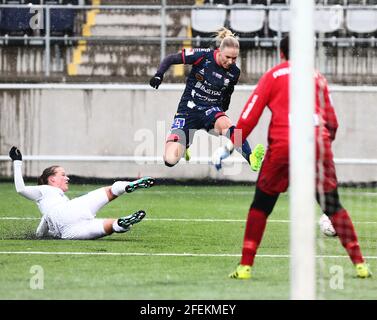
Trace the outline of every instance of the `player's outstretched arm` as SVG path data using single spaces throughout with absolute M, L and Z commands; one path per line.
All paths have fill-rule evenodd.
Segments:
M 179 54 L 171 54 L 164 58 L 154 76 L 150 79 L 149 83 L 152 88 L 158 89 L 163 80 L 164 75 L 165 73 L 169 68 L 172 64 L 183 64 L 182 53 L 177 53 Z
M 14 146 L 10 149 L 9 154 L 10 158 L 12 159 L 14 171 L 14 180 L 16 191 L 27 199 L 36 201 L 37 200 L 43 195 L 39 189 L 41 188 L 36 186 L 34 187 L 26 187 L 22 176 L 22 154 L 20 150 L 16 147 Z

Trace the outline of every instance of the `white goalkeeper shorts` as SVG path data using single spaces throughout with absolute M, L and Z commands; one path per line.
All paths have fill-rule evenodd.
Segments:
M 64 203 L 47 214 L 47 218 L 50 230 L 54 229 L 57 236 L 66 239 L 94 239 L 106 235 L 103 225 L 104 219 L 97 219 L 95 218 L 98 211 L 109 202 L 105 189 L 101 188 L 93 191 Z

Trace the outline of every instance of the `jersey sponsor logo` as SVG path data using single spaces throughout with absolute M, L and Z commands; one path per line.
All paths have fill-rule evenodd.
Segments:
M 198 73 L 196 73 L 195 76 L 196 80 L 201 81 L 205 80 L 204 79 L 203 75 L 202 75 Z
M 204 67 L 203 69 L 202 69 L 198 72 L 202 75 L 206 74 L 205 73 Z
M 197 106 L 196 105 L 193 101 L 189 100 L 191 101 L 188 101 L 187 106 L 188 108 L 193 109 L 193 108 Z
M 224 78 L 224 86 L 228 86 L 230 81 L 230 80 L 226 78 L 225 80 Z
M 171 129 L 181 129 L 183 128 L 185 124 L 185 120 L 187 119 L 184 118 L 175 118 L 173 121 L 173 123 L 171 127 Z
M 211 98 L 207 96 L 202 95 L 198 93 L 195 93 L 195 98 L 197 98 L 201 100 L 201 101 L 212 102 L 210 103 L 214 102 L 218 102 L 220 100 L 217 98 Z
M 248 116 L 256 102 L 258 98 L 258 95 L 255 94 L 252 99 L 250 103 L 248 105 L 246 109 L 243 113 L 242 115 L 242 119 L 246 120 Z
M 219 96 L 221 95 L 221 91 L 213 90 L 208 88 L 200 82 L 198 82 L 195 84 L 195 88 L 197 88 L 209 95 L 215 96 Z
M 212 50 L 209 48 L 194 48 L 194 50 L 193 48 L 194 52 L 209 52 Z
M 185 50 L 185 56 L 190 56 L 194 54 L 195 53 L 194 49 L 190 48 L 186 49 Z
M 222 110 L 218 107 L 213 107 L 205 111 L 205 115 L 207 116 L 211 114 L 213 112 L 221 112 Z
M 279 69 L 274 72 L 273 73 L 272 75 L 275 80 L 277 78 L 284 75 L 288 75 L 290 73 L 291 69 L 290 67 L 287 67 Z
M 219 79 L 222 79 L 223 76 L 220 74 L 216 72 L 212 72 L 212 75 Z

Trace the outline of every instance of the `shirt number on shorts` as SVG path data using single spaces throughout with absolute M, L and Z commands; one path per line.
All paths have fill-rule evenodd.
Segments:
M 184 118 L 175 118 L 172 125 L 171 129 L 179 129 L 183 128 L 185 124 L 185 120 L 187 119 Z

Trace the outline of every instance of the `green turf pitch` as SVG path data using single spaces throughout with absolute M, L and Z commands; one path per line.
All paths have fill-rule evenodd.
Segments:
M 151 189 L 138 191 L 121 197 L 108 205 L 99 213 L 98 217 L 119 217 L 143 208 L 147 213 L 147 218 L 126 234 L 117 234 L 93 241 L 35 240 L 34 235 L 40 214 L 35 204 L 17 195 L 12 184 L 0 182 L 0 299 L 126 299 L 130 300 L 159 299 L 289 299 L 289 251 L 288 196 L 284 195 L 280 198 L 267 226 L 266 232 L 253 268 L 253 279 L 246 281 L 232 280 L 226 276 L 237 265 L 240 256 L 246 216 L 255 187 L 245 186 L 192 187 L 182 186 L 156 186 Z M 327 257 L 317 259 L 318 281 L 318 292 L 324 299 L 376 299 L 377 285 L 377 209 L 377 194 L 375 190 L 351 189 L 341 189 L 341 196 L 344 205 L 348 208 L 355 223 L 364 255 L 370 257 L 368 261 L 375 276 L 369 279 L 358 279 L 354 277 L 354 270 L 337 238 L 328 238 L 318 235 L 319 246 L 317 253 Z M 71 198 L 78 196 L 99 187 L 91 185 L 77 186 L 72 185 L 67 195 Z M 43 270 L 43 289 L 36 289 L 36 275 L 35 270 Z M 340 268 L 344 276 L 341 283 L 333 276 L 334 266 Z

